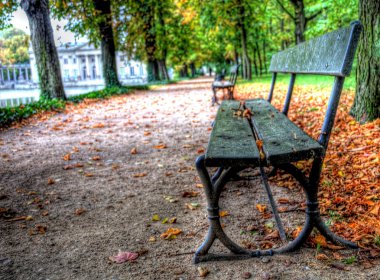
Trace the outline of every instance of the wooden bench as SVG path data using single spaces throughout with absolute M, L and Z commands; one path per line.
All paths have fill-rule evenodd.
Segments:
M 244 103 L 237 101 L 223 101 L 218 111 L 211 135 L 206 154 L 199 157 L 196 162 L 196 167 L 203 184 L 207 199 L 207 207 L 209 223 L 209 230 L 205 240 L 196 252 L 193 261 L 197 263 L 202 261 L 217 260 L 243 259 L 293 251 L 301 247 L 315 228 L 330 241 L 351 248 L 357 248 L 357 245 L 338 236 L 331 232 L 320 217 L 317 195 L 322 166 L 334 121 L 345 77 L 350 73 L 357 44 L 361 29 L 361 22 L 353 22 L 349 27 L 340 29 L 309 41 L 292 48 L 273 55 L 270 67 L 273 76 L 268 99 L 259 99 L 249 100 Z M 259 168 L 263 183 L 267 194 L 283 245 L 279 247 L 265 250 L 248 250 L 233 242 L 224 232 L 220 222 L 219 211 L 219 198 L 226 183 L 239 177 L 239 172 L 248 168 Z M 315 74 L 335 76 L 333 86 L 319 138 L 315 140 L 308 135 L 291 121 L 287 117 L 289 107 L 296 74 Z M 272 167 L 272 172 L 281 169 L 294 177 L 301 184 L 306 196 L 306 214 L 305 223 L 302 230 L 294 240 L 288 241 L 268 182 L 264 167 Z M 289 86 L 282 112 L 277 111 L 270 103 L 272 99 L 277 73 L 290 73 L 291 77 Z M 226 255 L 209 253 L 209 249 L 217 238 L 231 253 Z M 296 161 L 313 159 L 310 174 L 305 174 L 292 163 Z M 218 167 L 217 171 L 211 176 L 209 167 Z
M 239 65 L 235 65 L 231 67 L 229 80 L 225 81 L 214 81 L 212 85 L 213 96 L 212 99 L 212 105 L 213 107 L 215 103 L 218 104 L 217 93 L 220 90 L 224 93 L 226 89 L 227 93 L 228 99 L 233 99 L 233 94 L 236 81 L 238 73 Z

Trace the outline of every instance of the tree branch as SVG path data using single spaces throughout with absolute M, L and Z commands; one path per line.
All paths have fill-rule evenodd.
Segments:
M 286 13 L 294 20 L 295 18 L 284 6 L 280 1 L 281 0 L 276 0 L 276 1 L 280 6 L 285 13 Z
M 308 17 L 306 17 L 306 22 L 313 20 L 315 18 L 322 13 L 323 10 L 322 9 L 320 10 L 314 14 Z

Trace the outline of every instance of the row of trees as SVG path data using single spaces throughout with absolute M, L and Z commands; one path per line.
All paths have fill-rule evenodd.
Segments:
M 146 61 L 149 80 L 169 80 L 167 65 L 174 68 L 181 76 L 194 75 L 197 68 L 204 65 L 220 70 L 233 62 L 242 64 L 242 78 L 251 80 L 253 74 L 260 75 L 267 72 L 267 67 L 272 53 L 337 28 L 348 25 L 350 21 L 358 18 L 358 0 L 326 0 L 322 1 L 300 0 L 267 0 L 263 1 L 241 0 L 160 0 L 20 0 L 0 0 L 0 18 L 6 20 L 20 4 L 28 17 L 31 31 L 32 43 L 38 64 L 42 92 L 47 97 L 56 97 L 65 98 L 59 70 L 59 63 L 53 40 L 53 32 L 50 22 L 51 16 L 61 19 L 67 19 L 68 23 L 65 28 L 80 36 L 86 35 L 93 44 L 101 46 L 106 86 L 119 86 L 115 60 L 116 49 L 124 51 L 132 58 Z M 379 116 L 379 109 L 364 104 L 369 93 L 362 88 L 368 88 L 372 95 L 371 104 L 378 102 L 378 79 L 373 81 L 374 77 L 368 65 L 367 53 L 376 54 L 376 45 L 378 41 L 379 9 L 377 0 L 359 0 L 360 16 L 364 26 L 364 39 L 368 32 L 373 32 L 372 41 L 362 40 L 359 55 L 365 62 L 359 59 L 358 90 L 357 98 L 352 112 L 363 120 L 372 119 Z M 361 73 L 369 72 L 371 86 L 363 86 L 362 81 L 368 82 Z M 376 57 L 374 63 L 380 63 Z M 377 25 L 374 31 L 373 24 Z
M 27 63 L 29 60 L 28 49 L 29 41 L 29 37 L 26 33 L 21 30 L 14 28 L 10 28 L 0 33 L 0 64 L 12 64 Z

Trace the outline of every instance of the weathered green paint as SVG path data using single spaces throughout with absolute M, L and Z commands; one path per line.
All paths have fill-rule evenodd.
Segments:
M 268 165 L 287 163 L 322 156 L 324 152 L 324 148 L 315 140 L 309 136 L 292 122 L 283 114 L 278 111 L 267 101 L 263 99 L 252 100 L 246 101 L 246 107 L 250 109 L 253 114 L 253 124 L 255 129 L 258 133 L 259 137 L 263 142 L 263 149 L 266 159 Z
M 246 118 L 233 116 L 235 111 L 231 109 L 238 109 L 240 103 L 237 101 L 224 101 L 219 108 L 206 153 L 205 161 L 207 166 L 238 166 L 250 164 L 257 165 L 259 161 L 259 154 L 251 128 Z
M 353 22 L 350 27 L 344 28 L 338 30 L 313 39 L 301 44 L 273 55 L 269 70 L 272 72 L 295 73 L 320 74 L 338 76 L 348 76 L 351 70 L 353 58 L 355 52 L 361 29 L 361 26 L 359 22 Z

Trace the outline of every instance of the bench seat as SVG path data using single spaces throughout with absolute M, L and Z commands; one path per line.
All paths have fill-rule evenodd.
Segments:
M 258 133 L 259 138 L 263 140 L 263 151 L 265 155 L 265 165 L 276 165 L 323 156 L 325 150 L 319 143 L 304 132 L 287 118 L 286 116 L 278 111 L 267 101 L 263 99 L 247 100 L 244 105 L 250 109 L 253 114 L 251 124 Z M 216 116 L 215 126 L 213 128 L 205 158 L 205 165 L 211 167 L 259 165 L 260 157 L 256 142 L 255 137 L 248 119 L 236 116 L 234 116 L 234 112 L 239 108 L 240 102 L 236 101 L 223 101 Z
M 212 87 L 217 88 L 222 88 L 231 87 L 235 85 L 229 81 L 214 81 L 212 85 Z

